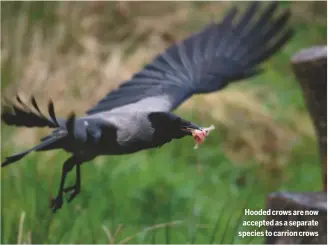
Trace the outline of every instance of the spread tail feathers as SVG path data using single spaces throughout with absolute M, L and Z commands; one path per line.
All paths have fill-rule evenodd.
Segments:
M 16 96 L 17 104 L 11 102 L 12 111 L 7 108 L 4 109 L 1 115 L 2 120 L 9 125 L 21 126 L 30 127 L 46 127 L 55 128 L 60 126 L 56 118 L 53 102 L 49 100 L 48 107 L 48 112 L 51 118 L 47 118 L 40 110 L 38 106 L 34 97 L 31 97 L 30 101 L 32 105 L 32 108 L 25 104 L 18 95 Z

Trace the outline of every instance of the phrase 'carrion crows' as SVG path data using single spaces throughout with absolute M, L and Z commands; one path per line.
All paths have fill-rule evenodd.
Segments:
M 16 103 L 11 103 L 11 110 L 2 110 L 2 121 L 9 125 L 28 127 L 48 127 L 54 129 L 51 134 L 41 139 L 40 144 L 23 152 L 7 157 L 1 167 L 6 166 L 21 159 L 32 151 L 43 151 L 57 149 L 63 149 L 73 155 L 64 162 L 58 194 L 52 201 L 51 207 L 54 212 L 62 207 L 64 193 L 70 193 L 69 202 L 80 192 L 81 186 L 80 167 L 82 163 L 89 161 L 100 155 L 112 155 L 129 154 L 142 150 L 161 146 L 175 139 L 179 139 L 185 136 L 192 135 L 198 143 L 202 143 L 208 133 L 208 129 L 204 129 L 189 121 L 185 120 L 170 112 L 194 94 L 208 93 L 223 89 L 231 82 L 251 77 L 261 72 L 258 65 L 276 53 L 292 36 L 292 29 L 287 24 L 290 14 L 288 10 L 283 11 L 277 15 L 278 3 L 272 2 L 262 9 L 259 2 L 251 3 L 246 11 L 238 18 L 236 7 L 232 8 L 219 23 L 211 23 L 201 31 L 170 47 L 142 69 L 131 78 L 109 93 L 93 107 L 87 111 L 85 116 L 77 117 L 73 114 L 66 119 L 56 117 L 53 104 L 49 102 L 48 107 L 49 117 L 44 116 L 40 110 L 33 96 L 31 100 L 31 108 L 18 97 Z M 68 188 L 64 186 L 67 173 L 76 166 L 76 183 Z

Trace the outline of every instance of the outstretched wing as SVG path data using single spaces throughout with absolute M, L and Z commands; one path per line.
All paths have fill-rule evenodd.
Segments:
M 249 77 L 259 73 L 258 65 L 267 59 L 280 49 L 292 36 L 292 30 L 286 26 L 290 14 L 288 10 L 273 18 L 279 4 L 275 2 L 269 4 L 263 11 L 259 9 L 260 2 L 253 2 L 236 23 L 237 10 L 235 6 L 231 9 L 220 23 L 211 24 L 200 32 L 169 48 L 163 53 L 155 58 L 153 62 L 147 65 L 144 69 L 137 73 L 130 79 L 104 97 L 96 106 L 87 111 L 89 115 L 105 111 L 134 111 L 138 110 L 159 111 L 169 111 L 174 109 L 193 94 L 200 93 L 209 93 L 223 88 L 230 82 Z

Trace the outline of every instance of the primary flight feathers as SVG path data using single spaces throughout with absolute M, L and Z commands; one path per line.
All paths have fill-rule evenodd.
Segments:
M 138 110 L 152 110 L 169 111 L 174 109 L 193 94 L 211 92 L 222 88 L 230 82 L 256 75 L 260 71 L 257 65 L 268 58 L 283 46 L 292 35 L 292 29 L 285 26 L 290 16 L 289 10 L 284 11 L 274 18 L 279 2 L 270 3 L 263 11 L 259 9 L 260 2 L 253 2 L 240 17 L 236 7 L 231 9 L 220 23 L 210 25 L 200 32 L 189 37 L 183 41 L 172 46 L 158 56 L 142 70 L 134 75 L 130 80 L 125 82 L 117 89 L 112 91 L 95 106 L 86 112 L 90 114 L 117 109 L 129 109 L 127 104 Z M 147 104 L 141 102 L 148 98 Z

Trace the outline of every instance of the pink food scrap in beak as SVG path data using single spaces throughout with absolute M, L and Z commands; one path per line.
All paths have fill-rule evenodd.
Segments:
M 204 143 L 206 136 L 208 136 L 210 132 L 211 131 L 216 128 L 212 125 L 211 126 L 207 128 L 203 128 L 200 130 L 198 130 L 196 129 L 192 131 L 192 136 L 194 137 L 195 143 L 194 149 L 197 149 L 200 144 Z

